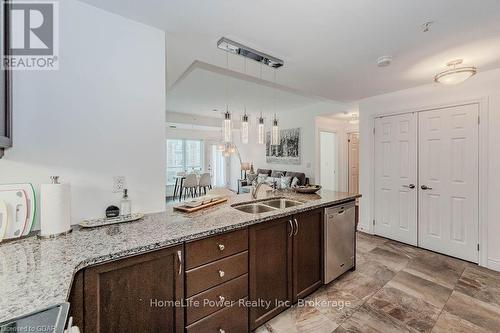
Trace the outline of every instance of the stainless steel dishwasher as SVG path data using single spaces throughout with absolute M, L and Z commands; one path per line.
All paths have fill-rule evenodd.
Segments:
M 347 271 L 354 267 L 355 263 L 355 200 L 338 206 L 330 207 L 325 209 L 324 220 L 324 264 L 325 270 L 324 283 L 327 284 L 334 280 Z

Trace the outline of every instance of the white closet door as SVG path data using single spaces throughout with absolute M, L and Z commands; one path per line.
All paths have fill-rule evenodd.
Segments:
M 416 117 L 414 113 L 377 118 L 375 122 L 375 224 L 374 228 L 375 234 L 413 245 L 417 245 L 417 149 L 417 134 Z
M 478 263 L 478 253 L 477 249 L 478 239 L 478 104 L 467 105 L 419 113 L 419 246 L 431 250 Z

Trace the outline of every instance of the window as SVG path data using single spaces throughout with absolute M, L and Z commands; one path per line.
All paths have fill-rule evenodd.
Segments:
M 203 171 L 203 140 L 171 139 L 167 139 L 167 185 L 171 185 L 175 184 L 175 176 L 180 172 Z

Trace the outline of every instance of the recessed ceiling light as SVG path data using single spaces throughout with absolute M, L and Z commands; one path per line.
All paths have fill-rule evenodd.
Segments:
M 392 56 L 383 56 L 379 58 L 378 57 L 377 63 L 378 67 L 386 67 L 390 65 L 392 61 Z
M 456 67 L 463 63 L 463 59 L 459 59 L 448 62 L 447 65 L 450 68 L 436 75 L 434 79 L 435 82 L 450 85 L 461 83 L 477 73 L 477 68 L 472 66 Z

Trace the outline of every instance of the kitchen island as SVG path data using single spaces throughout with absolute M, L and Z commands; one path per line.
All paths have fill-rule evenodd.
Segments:
M 258 199 L 270 196 L 282 196 L 300 201 L 302 205 L 256 214 L 250 214 L 236 210 L 232 205 L 253 200 L 249 194 L 231 196 L 227 203 L 190 214 L 176 212 L 169 206 L 165 212 L 147 215 L 143 220 L 129 223 L 92 229 L 78 229 L 68 235 L 53 239 L 40 239 L 33 237 L 0 245 L 0 322 L 68 300 L 75 274 L 85 268 L 170 247 L 192 241 L 243 229 L 250 226 L 280 219 L 289 216 L 344 203 L 355 200 L 359 195 L 324 190 L 314 195 L 297 194 L 293 192 L 266 194 Z

